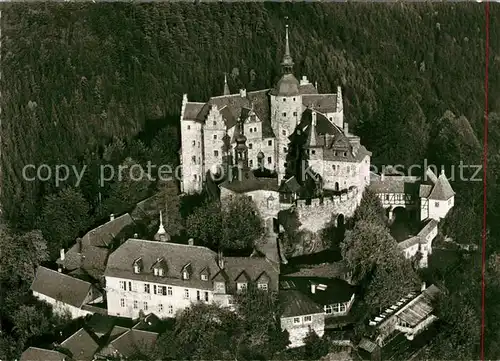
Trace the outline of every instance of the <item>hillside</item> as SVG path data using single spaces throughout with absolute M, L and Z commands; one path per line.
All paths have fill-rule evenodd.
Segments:
M 414 4 L 410 5 L 324 4 L 175 4 L 136 5 L 124 4 L 48 4 L 8 6 L 4 12 L 3 69 L 3 160 L 2 201 L 7 217 L 17 225 L 29 229 L 33 226 L 44 196 L 56 190 L 53 184 L 28 183 L 23 181 L 21 172 L 25 164 L 82 164 L 84 152 L 93 149 L 98 153 L 114 136 L 127 141 L 138 135 L 152 119 L 157 127 L 169 123 L 176 127 L 182 94 L 188 93 L 190 99 L 201 101 L 222 91 L 223 73 L 228 71 L 230 88 L 235 91 L 240 87 L 252 89 L 271 87 L 279 74 L 279 61 L 282 53 L 285 16 L 289 17 L 292 52 L 296 63 L 295 73 L 318 82 L 320 91 L 334 91 L 339 83 L 344 87 L 347 119 L 374 154 L 374 164 L 418 163 L 427 155 L 429 134 L 436 120 L 449 110 L 468 119 L 477 137 L 482 138 L 484 54 L 484 8 L 475 4 Z M 494 110 L 499 108 L 498 49 L 491 48 L 490 97 Z M 492 7 L 490 44 L 498 44 L 497 8 Z

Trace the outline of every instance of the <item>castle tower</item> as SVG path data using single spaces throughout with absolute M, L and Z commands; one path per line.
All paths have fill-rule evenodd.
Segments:
M 288 149 L 289 137 L 293 132 L 302 111 L 302 97 L 299 91 L 300 84 L 293 74 L 293 67 L 294 63 L 290 50 L 288 23 L 285 30 L 285 52 L 281 63 L 282 71 L 282 76 L 270 94 L 271 108 L 271 125 L 276 138 L 275 151 L 275 155 L 276 159 L 273 159 L 274 167 L 278 175 L 279 184 L 285 175 L 286 163 L 286 157 Z

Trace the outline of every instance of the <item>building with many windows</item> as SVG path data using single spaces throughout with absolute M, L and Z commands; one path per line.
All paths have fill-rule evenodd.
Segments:
M 226 257 L 205 247 L 191 244 L 179 244 L 168 242 L 137 239 L 129 239 L 110 255 L 105 273 L 108 315 L 137 318 L 141 312 L 146 314 L 152 312 L 161 317 L 175 317 L 176 313 L 197 302 L 216 303 L 231 307 L 233 294 L 243 291 L 252 284 L 263 290 L 278 291 L 280 264 L 258 254 L 248 257 Z

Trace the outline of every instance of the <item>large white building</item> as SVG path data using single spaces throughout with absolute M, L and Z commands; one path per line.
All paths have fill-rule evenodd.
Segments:
M 262 290 L 278 291 L 280 264 L 265 257 L 226 257 L 202 246 L 171 243 L 163 237 L 157 237 L 161 240 L 154 241 L 137 239 L 129 239 L 110 255 L 105 273 L 108 314 L 136 319 L 142 311 L 145 315 L 152 312 L 161 317 L 175 317 L 176 313 L 197 302 L 218 303 L 231 308 L 233 295 L 237 292 L 244 290 L 252 284 Z
M 244 133 L 247 139 L 249 167 L 256 169 L 261 161 L 266 168 L 276 171 L 279 184 L 285 176 L 289 138 L 301 121 L 306 110 L 312 108 L 332 125 L 340 129 L 344 128 L 343 104 L 341 90 L 339 86 L 336 94 L 318 94 L 317 88 L 304 77 L 299 81 L 292 73 L 294 64 L 290 52 L 287 25 L 286 32 L 286 44 L 285 53 L 281 64 L 283 75 L 274 88 L 248 92 L 244 89 L 231 95 L 226 81 L 223 95 L 213 97 L 207 102 L 189 102 L 186 93 L 183 98 L 181 113 L 181 136 L 182 190 L 187 193 L 201 192 L 208 171 L 216 169 L 230 160 L 233 146 L 238 133 Z M 240 131 L 240 123 L 244 124 Z

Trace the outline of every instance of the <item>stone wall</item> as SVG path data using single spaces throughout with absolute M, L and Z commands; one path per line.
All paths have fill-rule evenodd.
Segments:
M 326 227 L 330 222 L 335 221 L 335 217 L 341 213 L 345 218 L 353 216 L 355 210 L 359 204 L 361 199 L 361 192 L 358 192 L 357 188 L 355 188 L 340 196 L 336 196 L 329 198 L 324 198 L 322 203 L 320 199 L 312 199 L 310 205 L 307 205 L 305 200 L 298 200 L 297 202 L 296 209 L 301 226 L 300 226 L 299 230 L 305 229 L 315 233 L 317 233 Z
M 304 345 L 304 339 L 309 331 L 309 327 L 315 331 L 320 338 L 324 335 L 325 319 L 323 312 L 318 314 L 308 315 L 312 317 L 312 322 L 308 323 L 304 323 L 304 316 L 290 317 L 281 317 L 281 326 L 282 330 L 286 329 L 289 333 L 289 339 L 291 343 L 288 348 L 300 347 Z M 298 318 L 300 321 L 299 325 L 293 322 L 294 318 Z

